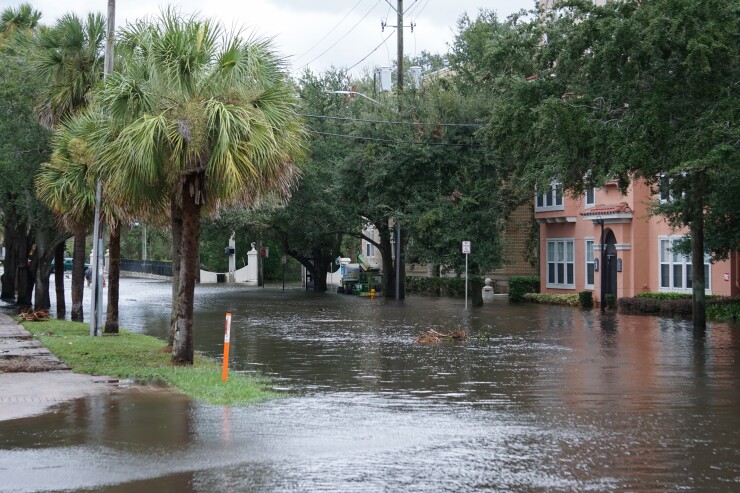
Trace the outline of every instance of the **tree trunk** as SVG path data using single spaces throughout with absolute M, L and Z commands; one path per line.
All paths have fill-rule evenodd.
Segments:
M 328 268 L 328 264 L 322 251 L 316 249 L 313 253 L 314 259 L 313 266 L 314 264 L 314 269 L 312 273 L 314 281 L 314 285 L 313 288 L 314 292 L 327 292 L 327 286 L 326 279 Z
M 4 243 L 6 249 L 6 253 L 3 264 L 2 287 L 0 298 L 11 302 L 16 300 L 17 276 L 20 265 L 20 258 L 21 246 L 24 236 L 20 235 L 17 226 L 17 222 L 13 207 L 9 208 L 5 213 L 5 220 L 3 225 Z
M 193 364 L 193 316 L 194 294 L 199 251 L 200 215 L 202 204 L 200 197 L 201 189 L 200 185 L 204 177 L 200 174 L 196 175 L 189 175 L 183 180 L 182 189 L 182 217 L 183 223 L 181 260 L 182 266 L 178 296 L 178 305 L 172 354 L 172 363 L 177 364 Z
M 478 307 L 483 306 L 482 285 L 480 276 L 474 276 L 469 280 L 471 300 L 471 305 L 474 307 Z
M 84 296 L 85 274 L 85 266 L 86 254 L 85 250 L 86 234 L 85 230 L 74 234 L 73 255 L 73 262 L 71 280 L 71 299 L 72 303 L 71 314 L 71 321 L 83 322 L 84 318 L 83 302 Z
M 171 219 L 172 241 L 172 302 L 170 328 L 168 338 L 168 344 L 171 348 L 174 343 L 175 327 L 177 318 L 178 300 L 181 266 L 182 238 L 183 223 L 182 216 L 182 211 L 174 197 L 171 201 Z
M 64 271 L 65 245 L 63 242 L 56 246 L 54 258 L 55 264 L 55 268 L 54 272 L 55 278 L 56 308 L 57 307 L 56 313 L 57 319 L 64 320 L 66 316 L 66 305 L 64 283 Z
M 34 306 L 34 310 L 45 309 L 49 309 L 51 305 L 50 300 L 49 288 L 50 266 L 51 262 L 50 255 L 53 252 L 48 252 L 49 254 L 40 255 L 35 263 L 34 261 L 35 266 L 34 275 L 35 273 Z
M 108 300 L 106 317 L 106 321 L 104 327 L 104 333 L 113 334 L 119 333 L 119 296 L 120 274 L 120 257 L 121 235 L 121 227 L 120 222 L 118 222 L 110 228 L 109 241 L 109 256 L 108 289 Z
M 396 245 L 397 251 L 397 257 L 396 262 L 400 264 L 397 266 L 398 272 L 398 284 L 397 288 L 399 293 L 399 300 L 405 299 L 405 267 L 404 254 L 408 241 L 404 235 L 405 233 L 402 229 L 398 229 L 400 244 L 400 253 L 398 250 L 398 245 Z M 396 275 L 394 271 L 394 279 Z
M 33 294 L 34 278 L 32 267 L 35 253 L 35 244 L 32 248 L 32 239 L 28 236 L 24 236 L 23 241 L 20 242 L 20 250 L 19 267 L 17 273 L 17 295 L 16 304 L 21 307 L 31 307 Z
M 704 232 L 703 215 L 698 214 L 696 220 L 691 223 L 690 227 L 692 255 L 692 309 L 693 327 L 696 332 L 703 333 L 706 329 L 705 271 L 704 266 Z

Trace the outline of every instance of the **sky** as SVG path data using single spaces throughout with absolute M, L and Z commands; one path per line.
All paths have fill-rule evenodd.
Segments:
M 306 66 L 315 72 L 321 72 L 332 66 L 348 68 L 354 66 L 350 73 L 358 75 L 368 68 L 391 65 L 396 56 L 396 34 L 393 27 L 385 27 L 385 32 L 381 31 L 381 19 L 387 19 L 388 26 L 395 26 L 397 0 L 175 0 L 168 1 L 148 0 L 116 0 L 116 26 L 120 27 L 139 18 L 156 16 L 163 6 L 174 5 L 184 13 L 197 13 L 219 19 L 224 26 L 243 28 L 247 34 L 273 38 L 278 52 L 287 58 L 292 72 L 298 75 Z M 534 7 L 535 0 L 404 0 L 405 25 L 415 22 L 413 33 L 408 26 L 404 32 L 404 52 L 406 56 L 413 56 L 425 50 L 431 53 L 446 53 L 456 31 L 457 20 L 465 11 L 473 18 L 481 8 L 495 11 L 501 20 L 513 12 Z M 107 0 L 0 0 L 0 10 L 26 2 L 42 13 L 41 23 L 51 25 L 63 14 L 70 12 L 83 16 L 90 12 L 107 13 Z

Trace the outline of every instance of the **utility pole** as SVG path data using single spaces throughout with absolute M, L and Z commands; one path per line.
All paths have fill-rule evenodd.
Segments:
M 98 178 L 96 190 L 96 202 L 94 219 L 92 273 L 91 304 L 90 335 L 95 336 L 102 335 L 103 276 L 102 271 L 102 228 L 100 222 L 100 212 L 102 200 L 102 182 Z M 115 11 L 115 0 L 108 0 L 107 27 L 104 63 L 104 78 L 113 71 L 114 51 Z
M 400 112 L 401 106 L 400 95 L 403 89 L 404 82 L 403 71 L 403 31 L 404 27 L 403 22 L 403 0 L 397 0 L 397 75 L 397 87 L 399 94 L 398 104 Z

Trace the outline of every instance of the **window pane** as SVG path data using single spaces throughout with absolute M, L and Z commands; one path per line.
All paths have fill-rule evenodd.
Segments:
M 548 263 L 548 281 L 546 281 L 550 284 L 552 284 L 556 283 L 555 276 L 555 264 L 553 263 Z
M 670 241 L 668 240 L 661 240 L 660 243 L 660 262 L 668 262 L 670 259 L 669 252 L 670 254 Z
M 555 200 L 555 204 L 559 206 L 563 204 L 562 197 L 562 187 L 560 184 L 556 184 L 558 185 L 555 185 L 555 196 L 556 196 Z
M 559 262 L 563 262 L 565 258 L 564 249 L 564 242 L 560 241 L 558 242 L 557 243 L 557 261 Z
M 567 278 L 566 283 L 570 285 L 574 284 L 574 265 L 571 263 L 569 263 L 566 270 L 567 274 Z
M 567 256 L 566 260 L 569 262 L 573 262 L 574 260 L 574 244 L 572 241 L 568 241 L 567 243 L 566 241 L 566 248 Z
M 684 265 L 673 265 L 673 287 L 678 288 L 683 288 L 683 278 L 682 274 Z
M 595 188 L 591 188 L 586 191 L 586 204 L 594 204 L 595 202 Z
M 585 254 L 586 260 L 591 263 L 594 259 L 594 253 L 593 248 L 594 242 L 590 240 L 586 241 L 586 249 Z
M 662 264 L 664 265 L 661 265 L 661 287 L 668 288 L 670 287 L 670 266 L 666 264 Z
M 549 207 L 553 205 L 553 197 L 552 190 L 551 190 L 545 194 L 545 197 L 546 201 L 545 205 Z
M 689 265 L 686 265 L 686 288 L 692 288 L 693 286 L 692 282 L 693 276 L 693 268 L 691 264 L 687 264 Z
M 537 202 L 537 207 L 543 207 L 544 203 L 544 196 L 541 194 L 536 196 L 538 197 L 536 198 Z
M 565 265 L 562 263 L 558 263 L 557 266 L 557 283 L 561 285 L 564 281 L 565 276 L 564 275 L 564 269 Z
M 594 283 L 594 263 L 588 263 L 587 265 L 587 269 L 586 284 L 591 285 L 595 284 Z
M 710 289 L 710 268 L 709 264 L 705 263 L 704 266 L 705 271 L 704 272 L 705 285 L 705 289 Z
M 552 263 L 555 259 L 555 252 L 554 254 L 555 248 L 555 243 L 551 241 L 547 241 L 547 261 Z

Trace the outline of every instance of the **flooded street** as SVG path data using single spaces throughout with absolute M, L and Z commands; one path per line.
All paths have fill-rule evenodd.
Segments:
M 231 288 L 213 284 L 196 290 L 195 348 L 217 358 L 222 350 L 225 312 L 232 311 L 231 369 L 266 374 L 286 397 L 257 405 L 228 407 L 205 405 L 171 394 L 127 393 L 83 399 L 57 407 L 52 414 L 0 423 L 0 491 L 212 492 L 217 491 L 287 492 L 292 491 L 451 491 L 612 491 L 637 492 L 692 491 L 732 492 L 740 490 L 740 326 L 711 323 L 705 338 L 694 338 L 690 322 L 530 304 L 512 305 L 500 298 L 465 314 L 462 299 L 412 297 L 402 302 L 291 290 Z M 170 309 L 170 286 L 164 282 L 124 279 L 121 291 L 121 327 L 162 337 L 167 333 Z M 459 325 L 471 335 L 463 342 L 419 345 L 415 337 L 429 329 L 450 330 Z

